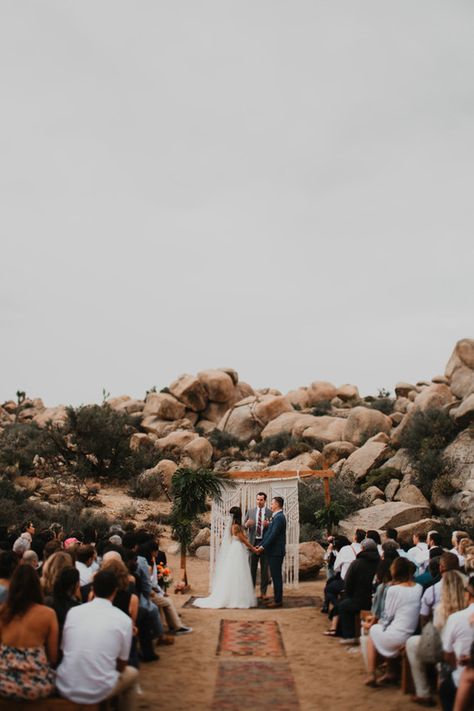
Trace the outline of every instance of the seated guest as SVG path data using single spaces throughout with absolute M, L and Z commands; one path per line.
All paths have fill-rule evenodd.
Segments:
M 57 616 L 59 628 L 60 641 L 67 614 L 72 607 L 75 607 L 81 603 L 81 598 L 79 582 L 79 571 L 75 568 L 71 567 L 67 567 L 62 569 L 54 585 L 53 591 L 53 595 L 46 598 L 47 604 L 55 610 Z
M 421 624 L 423 625 L 432 618 L 436 606 L 441 600 L 442 583 L 443 575 L 447 572 L 451 570 L 459 571 L 459 562 L 457 556 L 449 552 L 444 552 L 439 558 L 439 567 L 440 579 L 434 584 L 426 589 L 422 596 L 420 613 L 421 617 Z
M 91 585 L 94 572 L 92 565 L 95 558 L 95 548 L 91 545 L 79 545 L 76 550 L 76 559 L 75 566 L 80 575 L 80 585 L 82 600 L 84 602 L 86 601 L 91 588 Z
M 19 563 L 18 556 L 11 551 L 2 551 L 0 554 L 0 604 L 4 603 L 7 599 L 10 582 L 12 576 Z
M 11 579 L 8 597 L 0 613 L 0 697 L 12 700 L 34 700 L 50 696 L 54 689 L 54 674 L 52 668 L 57 663 L 58 645 L 58 625 L 55 612 L 43 604 L 43 597 L 38 575 L 30 565 L 20 565 L 15 571 Z
M 405 558 L 398 558 L 392 563 L 391 572 L 393 581 L 387 592 L 383 620 L 370 628 L 367 650 L 369 676 L 366 682 L 367 686 L 377 686 L 376 676 L 377 654 L 388 660 L 398 656 L 407 639 L 414 633 L 418 624 L 422 587 L 413 582 L 414 565 Z M 390 683 L 396 679 L 392 674 L 388 673 L 379 681 L 383 683 Z
M 58 551 L 63 550 L 62 543 L 54 538 L 46 543 L 43 549 L 43 558 L 42 556 L 43 563 L 52 555 Z
M 469 537 L 466 537 L 461 539 L 458 545 L 457 551 L 461 570 L 465 570 L 466 559 L 467 553 L 469 549 L 473 547 L 474 543 Z
M 454 531 L 452 535 L 451 542 L 452 546 L 451 552 L 458 556 L 459 562 L 460 567 L 463 567 L 464 563 L 464 558 L 459 549 L 461 541 L 464 539 L 469 539 L 469 534 L 464 531 Z
M 470 657 L 466 661 L 466 665 L 460 677 L 459 684 L 457 690 L 453 711 L 471 711 L 474 705 L 474 640 L 471 647 Z M 474 614 L 471 618 L 471 626 L 474 630 Z
M 139 599 L 135 591 L 135 580 L 130 574 L 126 566 L 122 560 L 111 557 L 105 559 L 107 555 L 116 553 L 112 551 L 105 555 L 100 569 L 112 572 L 116 576 L 118 583 L 118 589 L 113 602 L 113 605 L 121 610 L 132 619 L 133 627 L 133 636 L 129 662 L 131 666 L 138 667 L 138 655 L 136 641 L 136 635 L 138 623 Z
M 440 603 L 435 607 L 433 623 L 437 631 L 441 634 L 447 620 L 451 614 L 465 608 L 466 606 L 463 581 L 456 571 L 451 570 L 445 573 L 443 577 L 443 583 Z M 412 635 L 406 642 L 405 648 L 415 687 L 416 695 L 412 697 L 412 701 L 424 706 L 431 706 L 435 704 L 431 694 L 430 685 L 428 677 L 428 666 L 424 661 L 419 653 L 420 635 Z
M 119 697 L 121 711 L 132 711 L 135 707 L 135 686 L 138 674 L 136 669 L 127 665 L 132 641 L 132 620 L 112 604 L 118 589 L 117 577 L 107 570 L 97 572 L 92 583 L 95 597 L 92 601 L 71 609 L 67 614 L 62 641 L 63 659 L 57 670 L 56 685 L 61 695 L 78 704 L 97 704 L 109 698 Z
M 42 566 L 42 571 L 41 582 L 44 595 L 52 595 L 53 593 L 54 586 L 62 570 L 67 567 L 74 567 L 74 561 L 70 554 L 65 551 L 58 551 L 49 557 Z
M 344 536 L 336 536 L 330 544 L 327 551 L 334 552 L 335 556 L 332 567 L 332 575 L 327 582 L 324 591 L 324 603 L 322 609 L 323 612 L 329 612 L 331 604 L 334 608 L 338 601 L 339 596 L 344 587 L 344 578 L 350 564 L 356 558 L 356 553 L 348 538 Z M 337 560 L 338 564 L 337 570 L 333 569 Z
M 345 597 L 338 605 L 338 611 L 342 644 L 356 644 L 356 634 L 355 623 L 357 614 L 362 610 L 371 610 L 372 586 L 374 578 L 380 559 L 375 541 L 371 539 L 364 539 L 361 544 L 361 550 L 356 559 L 350 566 L 345 577 Z
M 34 550 L 30 549 L 30 550 L 25 551 L 21 560 L 21 563 L 31 565 L 36 571 L 40 567 L 38 555 Z
M 440 581 L 441 577 L 440 570 L 439 572 L 440 557 L 434 557 L 430 559 L 428 567 L 425 571 L 426 572 L 416 575 L 414 579 L 416 583 L 420 584 L 423 588 L 424 592 L 428 588 L 434 585 Z
M 466 591 L 466 608 L 450 615 L 444 627 L 442 634 L 443 650 L 446 662 L 453 671 L 440 684 L 439 693 L 443 711 L 452 711 L 454 705 L 457 689 L 466 664 L 470 657 L 473 640 L 473 628 L 471 623 L 474 615 L 474 576 L 470 577 Z
M 375 530 L 368 530 L 366 534 L 366 538 L 374 540 L 377 546 L 377 550 L 378 550 L 380 556 L 382 555 L 381 538 L 380 534 Z

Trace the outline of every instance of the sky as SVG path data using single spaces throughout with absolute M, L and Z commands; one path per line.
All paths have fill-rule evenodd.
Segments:
M 274 386 L 284 391 L 319 380 L 357 384 L 364 395 L 442 373 L 457 340 L 474 336 L 473 240 L 474 212 L 474 4 L 469 0 L 266 0 L 55 0 L 3 0 L 0 9 L 0 401 L 14 397 L 18 388 L 50 405 L 101 401 L 103 392 L 142 398 L 147 388 L 165 386 L 182 373 L 231 366 L 254 387 Z

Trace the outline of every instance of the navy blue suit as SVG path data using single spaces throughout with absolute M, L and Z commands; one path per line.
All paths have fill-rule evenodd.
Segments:
M 283 562 L 286 550 L 286 519 L 282 511 L 274 514 L 269 526 L 266 531 L 261 544 L 267 556 L 274 588 L 274 595 L 275 603 L 281 604 L 283 595 L 283 583 L 282 570 Z

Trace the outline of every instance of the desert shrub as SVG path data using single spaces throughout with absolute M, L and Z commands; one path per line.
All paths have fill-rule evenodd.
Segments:
M 223 431 L 216 428 L 209 434 L 208 439 L 215 449 L 224 450 L 231 448 L 237 448 L 241 450 L 246 447 L 246 443 L 237 437 L 228 432 Z
M 456 489 L 451 482 L 449 475 L 444 474 L 435 479 L 432 485 L 432 495 L 439 495 L 449 497 L 455 494 L 457 490 Z
M 27 491 L 19 488 L 14 485 L 7 477 L 0 476 L 0 500 L 12 502 L 19 504 L 23 502 L 28 496 Z
M 144 472 L 132 478 L 129 484 L 128 495 L 137 498 L 156 500 L 160 498 L 165 492 L 163 481 L 161 477 L 156 474 Z
M 0 434 L 0 465 L 4 467 L 10 467 L 15 468 L 22 473 L 26 473 L 31 470 L 35 456 L 48 454 L 51 450 L 51 445 L 45 436 L 45 432 L 33 423 L 14 423 L 16 424 L 7 425 Z
M 361 491 L 366 491 L 371 486 L 376 486 L 383 490 L 392 478 L 400 479 L 401 475 L 399 471 L 392 467 L 380 467 L 382 468 L 373 469 L 367 476 L 365 481 L 361 487 Z
M 364 506 L 361 496 L 352 491 L 351 482 L 338 478 L 332 478 L 330 482 L 331 502 L 330 506 L 326 507 L 324 495 L 323 481 L 321 479 L 301 481 L 298 488 L 299 500 L 300 525 L 309 524 L 317 527 L 319 539 L 323 537 L 324 531 Z
M 432 408 L 425 411 L 416 411 L 410 419 L 402 435 L 400 445 L 406 448 L 413 458 L 415 466 L 419 474 L 420 487 L 425 496 L 430 497 L 435 479 L 444 473 L 445 465 L 442 456 L 442 451 L 454 438 L 457 432 L 457 428 L 447 413 L 442 410 Z
M 302 544 L 302 542 L 314 541 L 322 538 L 322 532 L 320 528 L 314 524 L 310 523 L 305 523 L 300 526 L 300 531 L 299 540 Z
M 368 406 L 372 409 L 377 410 L 381 412 L 386 415 L 389 415 L 393 413 L 394 405 L 394 400 L 390 398 L 386 397 L 382 398 L 378 397 L 368 403 Z
M 286 459 L 291 459 L 299 455 L 307 452 L 312 451 L 313 447 L 305 441 L 301 440 L 296 440 L 291 443 L 283 450 L 283 454 Z
M 301 411 L 302 409 L 301 405 L 298 403 L 292 403 L 292 406 L 295 411 Z
M 297 443 L 299 440 L 293 438 L 291 434 L 287 432 L 283 432 L 264 439 L 255 445 L 255 452 L 261 456 L 268 456 L 273 451 L 281 452 L 286 448 Z
M 325 399 L 320 401 L 312 408 L 311 413 L 315 416 L 321 416 L 326 415 L 332 410 L 332 405 L 330 400 Z

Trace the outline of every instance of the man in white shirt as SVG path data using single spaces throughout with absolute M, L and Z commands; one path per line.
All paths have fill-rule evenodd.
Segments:
M 413 546 L 407 551 L 406 557 L 414 563 L 418 567 L 425 561 L 428 556 L 428 546 L 426 542 L 426 534 L 420 531 L 421 532 L 414 532 L 412 538 L 413 542 Z
M 67 615 L 62 640 L 63 659 L 57 670 L 56 685 L 60 695 L 78 704 L 96 704 L 112 697 L 119 697 L 119 711 L 135 711 L 135 685 L 138 675 L 138 670 L 127 665 L 132 641 L 132 619 L 112 604 L 118 588 L 117 578 L 112 572 L 100 571 L 94 576 L 93 585 L 95 599 L 91 602 L 72 608 Z
M 449 616 L 442 633 L 442 641 L 445 660 L 453 669 L 452 675 L 440 685 L 440 696 L 444 710 L 453 709 L 456 692 L 466 661 L 470 656 L 471 646 L 474 640 L 474 629 L 471 623 L 471 619 L 474 614 L 474 576 L 471 576 L 466 591 L 468 607 Z
M 79 572 L 80 578 L 79 582 L 81 588 L 90 584 L 92 581 L 94 570 L 92 567 L 95 555 L 95 548 L 91 545 L 80 545 L 76 552 L 76 560 L 75 567 Z

